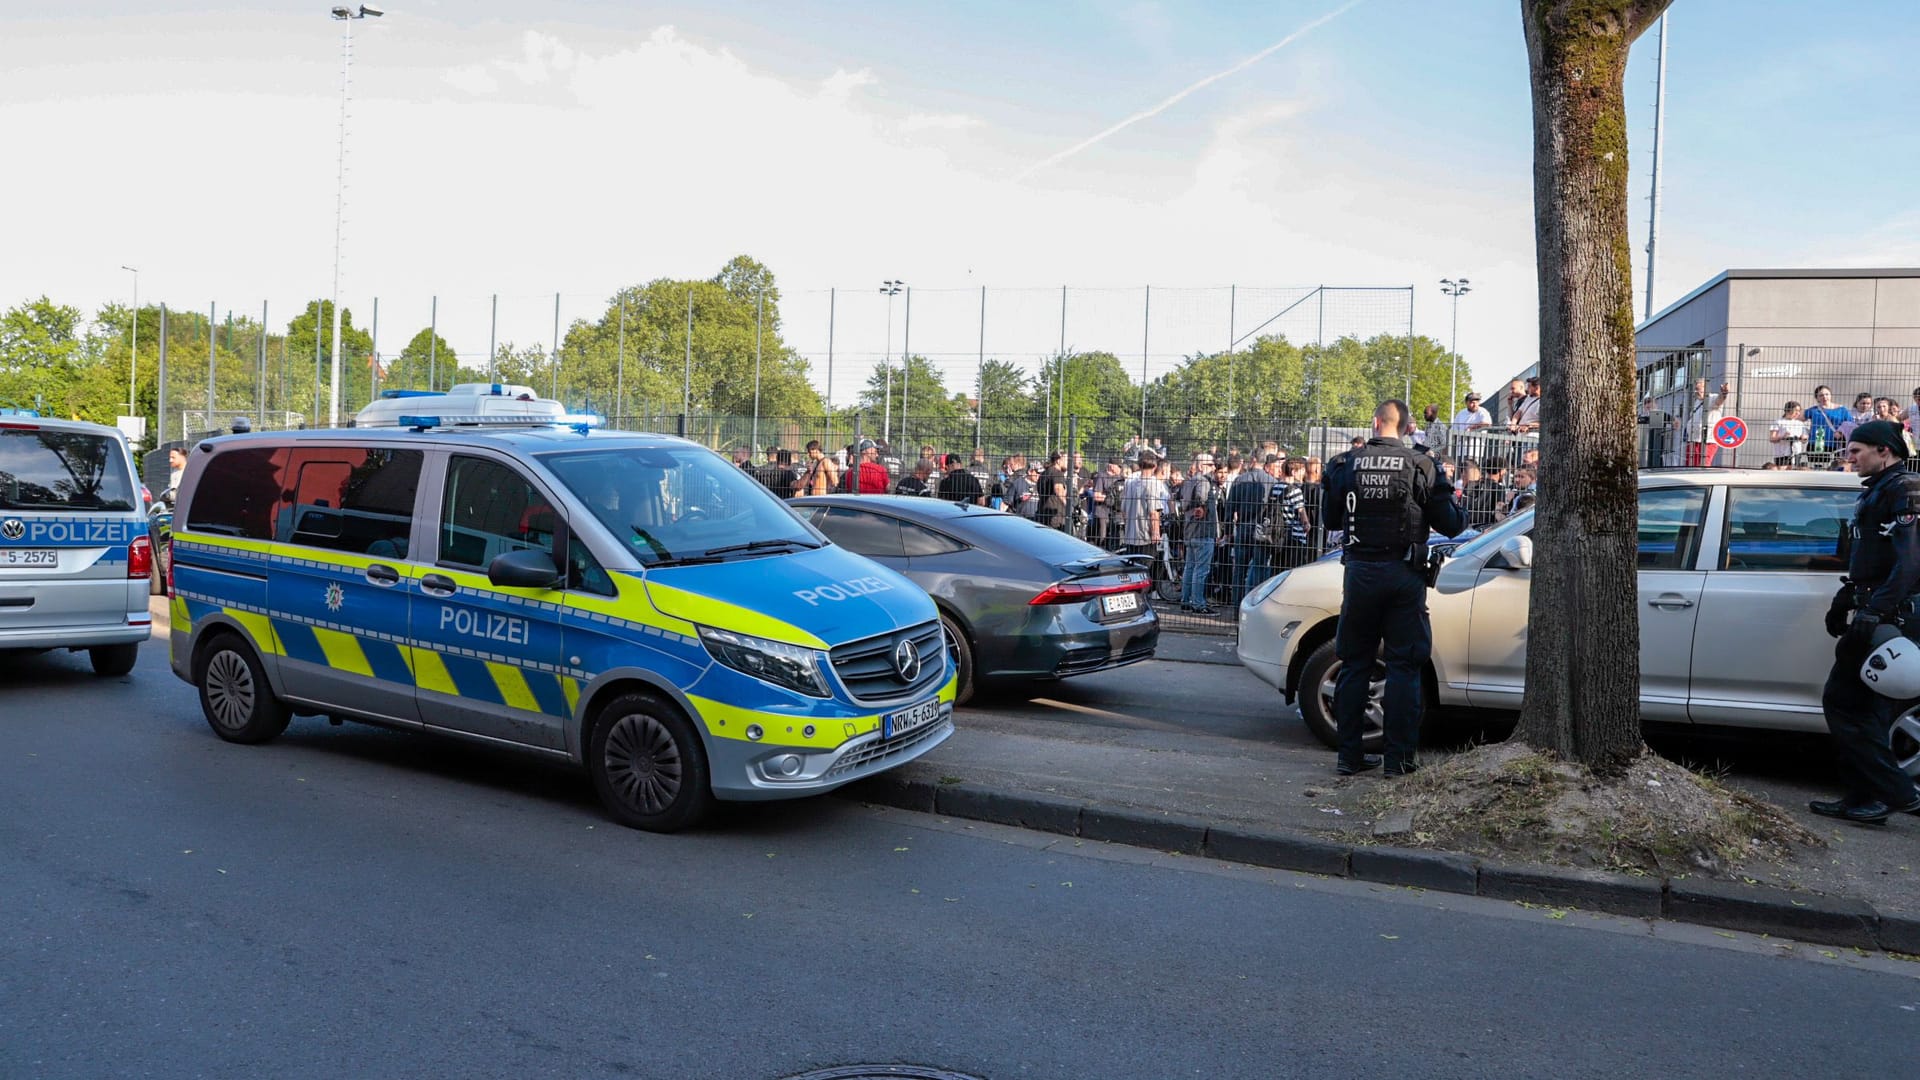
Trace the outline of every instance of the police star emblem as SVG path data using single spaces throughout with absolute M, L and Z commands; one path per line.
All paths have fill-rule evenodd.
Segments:
M 324 601 L 327 611 L 335 613 L 339 612 L 344 603 L 344 592 L 338 583 L 329 583 L 325 590 Z

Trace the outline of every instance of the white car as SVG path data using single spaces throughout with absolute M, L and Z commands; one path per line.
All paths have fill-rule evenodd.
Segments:
M 1862 486 L 1859 477 L 1843 473 L 1691 469 L 1644 473 L 1639 482 L 1639 575 L 1642 716 L 1650 722 L 1825 732 L 1820 696 L 1834 653 L 1822 621 L 1846 565 L 1842 545 Z M 1518 713 L 1524 689 L 1533 512 L 1527 511 L 1491 528 L 1455 551 L 1428 594 L 1434 645 L 1426 674 L 1429 709 Z M 1339 666 L 1332 644 L 1342 595 L 1342 566 L 1329 560 L 1280 573 L 1248 594 L 1239 611 L 1238 659 L 1251 673 L 1280 690 L 1320 739 L 1333 746 L 1332 693 Z M 1907 772 L 1920 778 L 1920 705 L 1898 718 L 1892 736 L 1896 755 Z M 1379 680 L 1368 705 L 1368 744 L 1376 750 L 1380 741 Z

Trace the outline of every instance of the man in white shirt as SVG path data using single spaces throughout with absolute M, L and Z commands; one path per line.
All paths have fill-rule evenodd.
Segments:
M 1481 406 L 1481 395 L 1469 392 L 1464 399 L 1464 406 L 1452 417 L 1449 447 L 1457 453 L 1465 453 L 1481 441 L 1474 433 L 1491 428 L 1493 421 L 1491 414 Z M 1462 436 L 1470 437 L 1463 441 Z

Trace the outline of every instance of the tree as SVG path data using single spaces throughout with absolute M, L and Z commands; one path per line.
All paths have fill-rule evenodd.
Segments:
M 439 390 L 451 386 L 459 366 L 456 352 L 445 339 L 437 335 L 432 328 L 422 328 L 407 344 L 389 367 L 388 380 L 397 387 Z
M 318 413 L 308 421 L 323 426 L 328 420 L 328 389 L 331 373 L 333 303 L 329 300 L 314 300 L 289 322 L 284 347 L 289 363 L 288 407 L 303 412 L 314 409 L 311 401 L 318 390 Z M 341 308 L 341 382 L 340 407 L 343 420 L 373 398 L 369 360 L 374 349 L 370 334 L 354 326 L 351 308 Z M 311 375 L 301 359 L 315 355 L 316 337 L 319 344 L 319 370 Z
M 1605 774 L 1616 774 L 1643 751 L 1638 700 L 1637 519 L 1634 322 L 1627 212 L 1628 165 L 1623 83 L 1630 45 L 1664 10 L 1671 0 L 1523 0 L 1521 5 L 1531 78 L 1535 148 L 1534 195 L 1540 312 L 1540 367 L 1543 385 L 1540 493 L 1535 516 L 1525 700 L 1517 734 L 1524 741 Z
M 955 407 L 940 371 L 924 356 L 914 354 L 906 357 L 904 363 L 894 363 L 890 378 L 885 364 L 876 363 L 859 397 L 859 407 L 870 414 L 881 415 L 886 412 L 889 383 L 891 387 L 891 415 L 897 420 L 909 416 L 915 419 L 951 419 L 965 414 Z

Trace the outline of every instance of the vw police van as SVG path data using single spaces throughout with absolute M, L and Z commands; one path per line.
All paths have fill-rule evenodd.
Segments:
M 716 800 L 764 800 L 819 793 L 921 756 L 951 735 L 955 678 L 936 610 L 926 594 L 896 574 L 829 542 L 746 474 L 699 445 L 667 436 L 614 432 L 515 413 L 423 414 L 438 402 L 421 397 L 394 427 L 227 436 L 198 443 L 189 456 L 174 523 L 170 659 L 176 675 L 198 687 L 204 714 L 219 737 L 244 744 L 274 739 L 295 713 L 439 732 L 583 764 L 611 816 L 630 826 L 665 832 L 697 822 Z
M 84 422 L 41 418 L 30 412 L 0 409 L 0 651 L 64 649 L 87 652 L 94 671 L 105 676 L 123 676 L 134 668 L 139 647 L 152 632 L 148 601 L 152 551 L 143 499 L 124 436 L 115 428 Z

